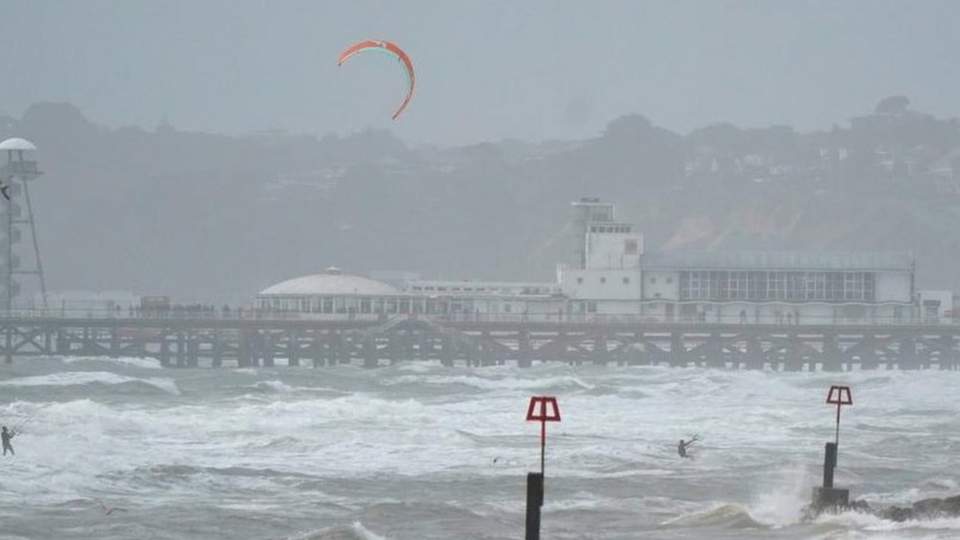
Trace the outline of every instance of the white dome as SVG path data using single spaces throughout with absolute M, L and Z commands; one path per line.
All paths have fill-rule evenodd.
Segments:
M 331 272 L 294 278 L 274 285 L 260 292 L 260 296 L 310 296 L 333 295 L 349 295 L 353 294 L 370 296 L 377 295 L 395 295 L 400 293 L 397 289 L 385 283 L 360 276 Z
M 23 138 L 13 137 L 0 142 L 0 150 L 23 150 L 32 151 L 37 150 L 37 147 L 31 142 Z

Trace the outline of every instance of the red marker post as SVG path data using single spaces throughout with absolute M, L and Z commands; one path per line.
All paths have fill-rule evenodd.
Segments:
M 851 390 L 849 386 L 842 386 L 832 385 L 829 390 L 826 403 L 836 405 L 837 409 L 836 418 L 836 428 L 835 443 L 838 447 L 839 437 L 839 431 L 841 407 L 845 405 L 853 405 Z
M 834 472 L 838 462 L 838 451 L 840 416 L 842 405 L 853 405 L 852 394 L 850 386 L 841 386 L 833 385 L 828 391 L 826 403 L 837 406 L 835 443 L 825 443 L 825 448 L 823 472 L 823 483 L 821 488 L 814 488 L 813 505 L 817 512 L 830 508 L 846 508 L 849 504 L 849 489 L 834 488 Z
M 541 422 L 541 474 L 544 474 L 545 466 L 545 449 L 546 429 L 545 427 L 547 422 L 561 422 L 561 417 L 559 407 L 556 398 L 551 396 L 534 396 L 530 398 L 526 419 L 528 421 L 537 421 Z

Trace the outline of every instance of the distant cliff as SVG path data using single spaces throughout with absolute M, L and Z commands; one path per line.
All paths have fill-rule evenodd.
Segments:
M 655 126 L 639 114 L 617 118 L 593 140 L 534 143 L 510 141 L 444 148 L 411 148 L 387 132 L 372 131 L 320 138 L 274 133 L 237 137 L 179 131 L 172 127 L 111 129 L 93 123 L 68 104 L 43 103 L 32 106 L 20 118 L 0 117 L 0 137 L 19 135 L 37 143 L 43 176 L 34 192 L 48 277 L 52 289 L 120 289 L 214 302 L 240 302 L 268 284 L 333 264 L 358 272 L 381 269 L 415 270 L 429 276 L 455 278 L 552 279 L 554 263 L 570 252 L 564 234 L 571 200 L 592 195 L 618 203 L 619 217 L 639 224 L 651 248 L 745 249 L 914 250 L 919 256 L 919 281 L 923 287 L 960 289 L 960 235 L 960 122 L 914 112 L 905 98 L 894 97 L 881 102 L 874 111 L 826 132 L 798 133 L 784 126 L 748 130 L 722 123 L 683 135 Z

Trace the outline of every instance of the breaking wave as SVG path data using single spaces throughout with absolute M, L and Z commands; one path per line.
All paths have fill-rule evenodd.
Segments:
M 442 386 L 459 385 L 472 387 L 479 390 L 557 390 L 570 389 L 593 390 L 595 385 L 590 384 L 577 377 L 571 375 L 548 377 L 539 379 L 503 378 L 488 378 L 466 375 L 439 375 L 433 376 L 411 375 L 405 375 L 384 382 L 385 385 L 416 384 L 424 384 Z
M 278 380 L 269 380 L 267 381 L 260 381 L 252 385 L 245 386 L 249 388 L 264 392 L 289 393 L 297 391 L 298 389 Z
M 175 382 L 168 378 L 142 378 L 132 377 L 110 372 L 98 371 L 90 372 L 68 372 L 15 378 L 0 381 L 0 386 L 23 387 L 38 387 L 47 386 L 60 387 L 90 385 L 95 384 L 109 385 L 136 384 L 149 386 L 173 395 L 179 395 L 180 391 Z
M 159 360 L 152 358 L 130 357 L 119 357 L 115 358 L 104 356 L 95 356 L 91 357 L 62 357 L 61 361 L 66 364 L 98 363 L 105 364 L 146 369 L 162 369 Z
M 287 540 L 387 540 L 387 538 L 376 534 L 370 531 L 360 522 L 355 522 L 350 526 L 336 526 L 287 537 Z
M 768 526 L 758 521 L 751 516 L 748 509 L 744 505 L 727 503 L 719 505 L 707 510 L 686 514 L 667 520 L 661 524 L 661 528 L 690 528 L 715 527 L 735 529 L 756 528 L 769 528 Z

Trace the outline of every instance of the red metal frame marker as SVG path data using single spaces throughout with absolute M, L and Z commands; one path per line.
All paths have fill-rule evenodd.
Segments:
M 546 422 L 561 422 L 561 417 L 559 407 L 556 398 L 551 396 L 531 396 L 529 403 L 526 418 L 527 421 L 537 421 L 541 422 L 541 474 L 544 474 L 545 468 L 545 456 Z
M 836 405 L 837 409 L 835 443 L 838 447 L 839 439 L 839 431 L 841 407 L 845 405 L 853 405 L 852 394 L 851 390 L 849 386 L 844 386 L 832 385 L 828 392 L 826 403 Z

